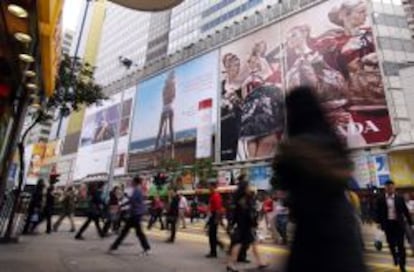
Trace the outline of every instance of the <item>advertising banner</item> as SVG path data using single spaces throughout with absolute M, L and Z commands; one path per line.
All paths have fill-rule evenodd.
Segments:
M 207 158 L 211 157 L 212 147 L 212 140 L 211 136 L 213 135 L 212 112 L 213 99 L 205 99 L 207 100 L 200 101 L 199 104 L 198 116 L 197 131 L 196 155 L 196 158 Z
M 388 142 L 392 134 L 392 130 L 380 70 L 380 65 L 371 24 L 369 20 L 367 5 L 365 1 L 352 1 L 334 0 L 324 2 L 245 37 L 221 48 L 220 52 L 221 68 L 221 160 L 246 160 L 272 156 L 284 130 L 285 124 L 284 97 L 292 88 L 305 85 L 314 87 L 331 121 L 350 148 L 358 148 Z
M 135 88 L 131 88 L 125 91 L 123 103 L 123 110 L 121 114 L 120 109 L 121 93 L 114 95 L 104 102 L 99 106 L 94 105 L 86 109 L 84 121 L 80 139 L 73 178 L 76 180 L 81 179 L 91 174 L 102 173 L 109 173 L 114 143 L 114 139 L 116 132 L 117 123 L 120 122 L 120 126 L 117 155 L 115 170 L 115 175 L 124 174 L 125 172 L 129 127 L 131 116 L 131 112 Z
M 30 154 L 29 164 L 26 164 L 27 170 L 28 168 L 26 179 L 26 185 L 35 185 L 40 177 L 40 171 L 43 164 L 46 148 L 46 144 L 42 142 L 31 145 L 33 146 L 29 147 L 25 153 L 27 152 L 27 157 Z
M 385 185 L 385 182 L 391 179 L 390 172 L 390 171 L 387 154 L 380 154 L 378 155 L 374 155 L 372 156 L 372 160 L 374 168 L 374 182 L 377 186 L 381 186 L 381 187 Z
M 137 170 L 157 167 L 162 160 L 173 159 L 186 164 L 192 164 L 196 156 L 196 145 L 199 103 L 204 100 L 212 99 L 211 125 L 215 128 L 216 110 L 218 53 L 215 51 L 190 61 L 164 73 L 138 84 L 134 109 L 134 115 L 129 148 L 131 153 L 130 168 Z
M 414 152 L 410 151 L 402 151 L 398 152 L 394 152 L 390 153 L 389 157 L 389 161 L 392 180 L 395 182 L 396 186 L 405 187 L 414 186 Z
M 220 107 L 221 117 L 221 161 L 236 160 L 246 160 L 263 157 L 268 157 L 273 155 L 278 142 L 283 133 L 284 127 L 284 95 L 282 91 L 282 65 L 281 32 L 278 26 L 274 25 L 223 47 L 220 51 L 221 69 L 221 103 Z
M 267 190 L 271 189 L 271 185 L 270 183 L 272 176 L 272 168 L 269 166 L 254 166 L 256 167 L 251 167 L 249 170 L 249 177 L 250 185 L 254 186 L 255 187 L 259 190 Z
M 351 182 L 350 180 L 350 185 L 351 189 L 366 189 L 370 187 L 372 178 L 371 179 L 370 162 L 370 157 L 369 153 L 365 151 L 360 151 L 362 152 L 356 152 L 352 154 L 351 155 L 351 159 L 353 163 L 354 169 L 352 176 L 353 180 Z
M 285 52 L 284 51 L 285 78 L 287 90 L 299 85 L 309 85 L 315 87 L 322 103 L 339 132 L 346 140 L 349 147 L 353 148 L 386 142 L 390 139 L 392 132 L 383 84 L 381 77 L 379 60 L 374 41 L 372 26 L 369 20 L 367 3 L 363 1 L 352 1 L 334 0 L 325 2 L 289 18 L 282 22 L 282 26 Z

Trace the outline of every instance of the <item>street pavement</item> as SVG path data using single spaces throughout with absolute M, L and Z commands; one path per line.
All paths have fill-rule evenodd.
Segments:
M 140 256 L 141 249 L 132 231 L 122 246 L 114 254 L 108 254 L 107 250 L 116 236 L 111 236 L 104 239 L 99 239 L 92 223 L 85 235 L 86 241 L 77 241 L 73 239 L 74 234 L 66 231 L 70 228 L 66 223 L 62 225 L 60 232 L 49 235 L 43 234 L 28 236 L 23 236 L 18 244 L 0 245 L 0 272 L 82 272 L 86 271 L 119 272 L 139 271 L 146 272 L 189 272 L 193 271 L 200 272 L 225 271 L 226 256 L 224 252 L 220 252 L 220 258 L 211 260 L 204 257 L 208 250 L 208 242 L 204 229 L 203 223 L 189 224 L 186 229 L 179 229 L 176 244 L 166 244 L 167 232 L 159 230 L 157 224 L 152 230 L 147 232 L 153 250 L 150 256 Z M 288 253 L 287 248 L 273 244 L 269 241 L 264 241 L 260 247 L 260 251 L 271 267 L 265 271 L 282 271 L 281 266 Z M 391 265 L 392 261 L 387 249 L 377 253 L 367 240 L 367 247 L 366 260 L 372 271 L 378 271 L 385 272 L 398 270 Z M 242 271 L 255 271 L 253 263 L 239 266 Z M 364 229 L 364 236 L 371 240 L 374 231 L 368 227 Z M 414 259 L 410 257 L 408 261 L 408 271 L 414 271 Z M 75 223 L 78 227 L 83 223 L 83 218 L 77 218 Z M 222 230 L 221 232 L 222 241 L 229 242 Z M 44 231 L 45 226 L 40 226 L 39 231 Z

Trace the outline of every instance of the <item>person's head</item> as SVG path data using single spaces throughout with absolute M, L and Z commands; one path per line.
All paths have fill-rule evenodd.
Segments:
M 347 31 L 351 31 L 361 26 L 365 23 L 367 16 L 367 7 L 365 1 L 359 0 L 350 0 L 342 3 L 341 6 L 333 8 L 328 14 L 329 20 L 333 23 L 344 28 Z
M 228 78 L 233 79 L 237 78 L 240 72 L 240 60 L 237 55 L 236 55 L 232 53 L 228 53 L 223 56 L 223 65 L 225 69 L 226 75 L 227 73 Z
M 45 183 L 43 179 L 39 179 L 37 183 L 37 187 L 42 188 L 45 186 Z
M 299 86 L 290 91 L 286 98 L 287 124 L 287 130 L 290 137 L 302 134 L 315 132 L 327 134 L 333 134 L 334 129 L 332 128 L 324 111 L 316 96 L 313 88 L 305 86 Z
M 133 179 L 132 185 L 135 187 L 141 186 L 143 181 L 141 177 L 139 176 L 135 176 Z
M 265 41 L 261 41 L 257 43 L 253 46 L 252 55 L 257 55 L 255 56 L 263 57 L 265 54 L 267 50 L 267 45 Z
M 209 186 L 210 192 L 214 192 L 216 190 L 217 186 L 217 181 L 214 180 L 209 182 Z
M 97 185 L 97 190 L 99 191 L 103 191 L 105 184 L 104 182 L 99 182 Z
M 293 49 L 297 49 L 303 47 L 307 45 L 307 41 L 309 37 L 310 33 L 310 29 L 308 25 L 299 25 L 301 26 L 296 26 L 290 29 L 287 34 L 287 44 L 288 48 Z
M 72 186 L 68 186 L 66 189 L 67 192 L 72 192 L 73 191 L 73 187 Z
M 247 181 L 243 180 L 242 180 L 238 183 L 235 195 L 236 200 L 241 198 L 249 195 L 249 185 Z
M 394 194 L 395 192 L 395 186 L 393 181 L 392 180 L 388 180 L 385 184 L 385 190 L 386 194 Z

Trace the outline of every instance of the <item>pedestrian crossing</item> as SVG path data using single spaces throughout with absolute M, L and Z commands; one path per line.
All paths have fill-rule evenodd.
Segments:
M 380 252 L 376 251 L 373 245 L 366 245 L 366 253 L 367 263 L 371 270 L 369 271 L 378 272 L 391 272 L 400 271 L 392 265 L 392 259 L 386 247 Z M 206 232 L 204 220 L 192 224 L 190 223 L 187 224 L 185 230 L 180 224 L 177 229 L 177 241 L 182 241 L 207 245 L 208 243 L 208 238 Z M 280 257 L 287 256 L 288 252 L 288 247 L 277 245 L 270 240 L 266 240 L 260 244 L 259 249 L 268 259 L 272 259 L 272 257 Z M 169 232 L 165 230 L 160 230 L 159 224 L 155 224 L 151 230 L 145 230 L 149 237 L 160 240 L 165 240 L 169 237 Z M 227 246 L 230 242 L 228 236 L 223 228 L 219 228 L 219 237 Z M 414 272 L 414 258 L 409 257 L 408 262 L 407 271 Z M 78 227 L 83 223 L 84 218 L 76 218 L 75 222 Z M 147 226 L 145 221 L 143 227 Z M 407 254 L 409 251 L 407 248 Z

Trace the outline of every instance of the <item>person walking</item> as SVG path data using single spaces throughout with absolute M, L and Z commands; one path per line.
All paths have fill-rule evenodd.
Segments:
M 105 236 L 107 236 L 111 227 L 112 227 L 112 231 L 115 232 L 117 231 L 117 227 L 116 223 L 117 223 L 120 212 L 119 197 L 118 199 L 120 188 L 116 186 L 111 190 L 111 191 L 109 195 L 108 208 L 108 212 L 107 210 L 108 216 L 106 217 L 108 217 L 103 228 L 103 232 Z
M 42 208 L 43 200 L 43 193 L 45 186 L 44 181 L 43 179 L 39 179 L 37 183 L 34 191 L 31 198 L 25 223 L 22 234 L 26 234 L 33 233 L 35 226 L 40 220 Z
M 191 202 L 190 206 L 191 210 L 190 221 L 192 224 L 194 221 L 194 219 L 196 219 L 198 223 L 199 216 L 198 205 L 199 207 L 198 199 L 196 195 L 193 200 Z
M 407 221 L 405 221 L 405 229 L 407 241 L 409 243 L 411 250 L 411 251 L 414 256 L 414 232 L 410 225 L 409 225 Z M 414 201 L 412 200 L 411 199 L 410 193 L 405 193 L 403 197 L 404 197 L 405 203 L 408 209 L 411 219 L 413 219 L 414 209 Z
M 63 196 L 62 205 L 62 212 L 60 216 L 53 226 L 53 231 L 57 232 L 60 225 L 67 216 L 69 220 L 71 225 L 70 232 L 75 232 L 76 230 L 73 217 L 75 209 L 76 202 L 76 198 L 74 190 L 72 186 L 69 186 L 65 191 Z
M 181 194 L 179 194 L 180 201 L 179 202 L 179 221 L 181 221 L 182 227 L 184 230 L 186 227 L 186 214 L 188 210 L 188 202 L 186 198 L 186 197 Z
M 36 230 L 37 226 L 41 224 L 42 222 L 46 220 L 46 232 L 47 234 L 51 234 L 52 230 L 52 218 L 54 207 L 54 197 L 55 199 L 54 190 L 54 186 L 52 183 L 47 189 L 45 199 L 45 203 L 40 220 L 39 220 L 33 224 L 32 228 L 32 232 Z
M 287 138 L 280 143 L 277 154 L 274 159 L 272 184 L 288 193 L 290 217 L 295 224 L 293 239 L 286 265 L 286 272 L 301 272 L 311 270 L 321 272 L 366 272 L 367 268 L 364 262 L 360 230 L 355 218 L 354 210 L 346 197 L 345 192 L 352 175 L 352 162 L 349 157 L 348 150 L 332 125 L 315 95 L 316 90 L 309 87 L 297 87 L 289 92 L 286 98 L 287 126 Z
M 282 245 L 286 245 L 288 242 L 287 231 L 287 227 L 289 219 L 289 212 L 288 208 L 286 204 L 286 197 L 284 193 L 280 191 L 278 193 L 278 199 L 276 203 L 276 214 L 275 219 L 276 229 L 279 234 L 281 238 L 281 241 L 280 241 Z
M 179 206 L 180 198 L 178 194 L 176 189 L 171 190 L 171 200 L 167 214 L 167 227 L 170 231 L 170 236 L 168 240 L 167 238 L 167 243 L 173 243 L 175 242 L 176 230 L 177 223 L 179 211 Z
M 155 222 L 158 220 L 160 222 L 160 226 L 161 230 L 164 230 L 164 223 L 162 217 L 164 208 L 164 204 L 158 195 L 154 197 L 152 204 L 151 212 L 151 216 L 148 225 L 148 230 L 150 230 Z
M 223 211 L 222 198 L 220 194 L 217 190 L 217 182 L 213 181 L 215 182 L 210 182 L 210 193 L 211 193 L 209 201 L 209 218 L 207 223 L 210 249 L 210 252 L 205 256 L 208 258 L 217 258 L 217 247 L 220 243 L 217 236 L 218 234 L 218 226 L 221 220 L 222 212 Z
M 237 191 L 235 197 L 236 204 L 234 217 L 235 227 L 231 237 L 232 247 L 231 247 L 226 269 L 231 272 L 238 271 L 235 266 L 235 262 L 237 261 L 242 246 L 246 246 L 250 245 L 252 249 L 254 257 L 255 257 L 258 269 L 263 269 L 267 267 L 262 261 L 258 251 L 258 245 L 256 237 L 256 232 L 258 225 L 258 215 L 253 192 L 251 192 L 247 182 L 242 180 L 238 185 Z
M 105 236 L 99 222 L 102 215 L 104 204 L 102 197 L 102 192 L 104 184 L 102 183 L 96 186 L 92 184 L 89 191 L 88 200 L 88 204 L 87 219 L 81 227 L 78 232 L 75 236 L 75 239 L 80 240 L 84 240 L 84 237 L 82 235 L 84 231 L 88 228 L 89 224 L 93 221 L 99 236 L 102 238 Z
M 137 176 L 133 180 L 133 192 L 128 204 L 130 205 L 130 216 L 128 220 L 115 241 L 114 241 L 109 250 L 111 252 L 117 250 L 121 243 L 125 239 L 129 232 L 131 228 L 135 228 L 136 235 L 143 249 L 142 255 L 148 255 L 151 248 L 149 244 L 146 236 L 143 231 L 141 223 L 142 219 L 146 212 L 146 209 L 144 195 L 142 191 L 142 183 L 143 181 L 141 177 Z
M 394 266 L 399 266 L 401 271 L 406 271 L 405 264 L 406 266 L 406 253 L 404 243 L 404 239 L 405 233 L 404 229 L 405 221 L 412 227 L 412 222 L 410 214 L 404 200 L 404 198 L 396 194 L 394 183 L 391 179 L 385 183 L 385 193 L 377 201 L 377 218 L 381 228 L 385 233 L 386 237 L 394 262 Z

